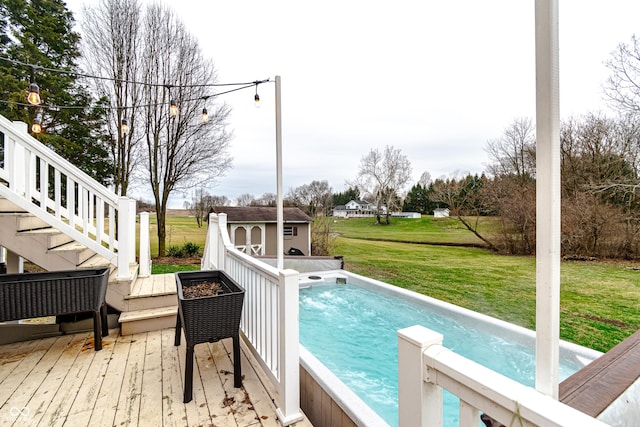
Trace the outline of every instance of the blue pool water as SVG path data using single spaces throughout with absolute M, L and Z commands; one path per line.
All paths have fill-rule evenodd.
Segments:
M 315 284 L 310 287 L 300 289 L 300 343 L 350 388 L 391 426 L 398 426 L 397 379 L 397 330 L 418 324 L 443 334 L 445 347 L 519 382 L 532 387 L 535 381 L 535 358 L 534 349 L 464 326 L 454 320 L 426 311 L 415 304 L 406 300 L 373 292 L 360 286 L 349 284 Z M 447 426 L 458 425 L 458 399 L 445 391 L 444 419 Z M 579 368 L 567 362 L 561 362 L 560 375 L 562 380 Z

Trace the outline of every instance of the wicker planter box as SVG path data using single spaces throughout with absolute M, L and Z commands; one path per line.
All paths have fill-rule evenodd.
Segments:
M 101 337 L 108 335 L 108 330 L 105 298 L 108 281 L 109 272 L 108 268 L 71 270 L 31 273 L 7 274 L 0 275 L 0 321 L 7 321 L 84 312 L 92 312 L 94 323 L 94 349 L 97 351 L 102 349 Z
M 175 345 L 179 347 L 181 338 L 181 327 L 184 331 L 187 347 L 185 371 L 185 377 L 184 404 L 192 400 L 193 370 L 193 357 L 194 346 L 201 343 L 218 341 L 225 338 L 233 338 L 234 368 L 234 387 L 242 386 L 240 356 L 239 327 L 244 297 L 244 290 L 224 272 L 219 270 L 210 271 L 175 272 L 179 305 L 175 334 Z M 217 295 L 189 298 L 185 298 L 183 289 L 192 286 L 199 285 L 206 282 L 215 282 L 220 284 L 221 288 Z

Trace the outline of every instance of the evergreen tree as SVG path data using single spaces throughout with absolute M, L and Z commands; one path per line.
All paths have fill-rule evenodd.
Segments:
M 80 35 L 73 31 L 74 18 L 62 0 L 0 0 L 0 55 L 0 113 L 11 120 L 18 120 L 30 123 L 37 117 L 42 121 L 43 132 L 34 136 L 62 156 L 103 183 L 109 183 L 111 173 L 105 141 L 101 136 L 104 120 L 100 109 L 94 105 L 86 88 L 81 84 L 76 63 L 80 55 L 79 46 Z M 27 91 L 32 81 L 39 85 L 42 102 L 40 107 L 31 106 L 26 101 Z
M 359 190 L 355 187 L 351 187 L 344 192 L 338 193 L 334 193 L 332 196 L 332 206 L 336 206 L 348 204 L 347 203 L 352 200 L 359 200 L 360 196 Z

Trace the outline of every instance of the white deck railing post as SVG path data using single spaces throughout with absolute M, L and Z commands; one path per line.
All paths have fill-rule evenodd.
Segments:
M 299 304 L 298 295 L 299 291 L 298 272 L 293 270 L 280 270 L 279 301 L 280 312 L 279 325 L 280 342 L 279 359 L 280 392 L 282 399 L 282 405 L 277 409 L 276 413 L 282 424 L 286 426 L 303 419 L 300 409 L 299 360 Z
M 151 264 L 150 249 L 149 216 L 149 212 L 141 212 L 140 215 L 139 248 L 139 277 L 147 277 L 151 275 Z
M 227 226 L 227 214 L 221 213 L 218 216 L 218 232 L 216 233 L 215 248 L 215 258 L 213 258 L 217 263 L 219 269 L 224 269 L 226 264 L 226 245 L 231 245 L 228 239 Z
M 118 269 L 117 278 L 120 280 L 126 280 L 130 278 L 129 266 L 130 253 L 129 255 L 130 248 L 129 239 L 135 239 L 135 227 L 133 233 L 130 235 L 129 219 L 131 216 L 131 205 L 127 197 L 122 196 L 118 198 L 118 219 L 117 223 L 118 231 L 118 254 L 117 265 Z M 135 200 L 134 202 L 133 216 L 135 214 Z
M 423 362 L 423 352 L 432 345 L 442 345 L 443 335 L 419 326 L 413 326 L 398 331 L 398 388 L 399 426 L 443 427 L 443 403 L 442 388 L 427 379 L 429 375 L 436 375 L 435 371 L 429 371 L 427 367 Z

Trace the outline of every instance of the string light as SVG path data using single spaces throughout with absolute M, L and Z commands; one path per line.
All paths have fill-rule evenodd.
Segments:
M 42 130 L 41 119 L 37 117 L 35 118 L 34 119 L 31 128 L 31 129 L 34 134 L 38 134 L 41 133 Z
M 32 105 L 40 105 L 41 101 L 39 87 L 35 82 L 31 82 L 29 86 L 29 92 L 27 98 L 28 102 Z
M 99 76 L 66 70 L 52 68 L 48 68 L 11 59 L 0 55 L 0 59 L 16 65 L 27 66 L 31 68 L 31 80 L 27 98 L 28 104 L 24 104 L 19 102 L 0 100 L 1 103 L 23 106 L 39 106 L 43 103 L 40 94 L 40 89 L 35 80 L 35 69 L 80 77 L 146 86 L 147 87 L 164 87 L 170 90 L 171 88 L 176 86 L 164 84 L 144 82 Z M 177 86 L 182 88 L 213 87 L 236 86 L 235 88 L 225 91 L 199 98 L 206 100 L 211 96 L 218 96 L 240 90 L 255 86 L 256 91 L 254 97 L 255 106 L 260 107 L 260 98 L 257 91 L 258 84 L 270 82 L 270 78 L 251 82 L 237 83 L 212 83 L 185 85 Z M 51 104 L 42 106 L 49 110 L 72 109 L 84 109 L 84 106 L 61 106 Z M 36 116 L 31 127 L 33 133 L 40 133 L 42 130 L 42 120 Z M 179 113 L 178 105 L 174 99 L 170 100 L 170 115 L 175 118 Z M 122 119 L 120 129 L 125 134 L 130 130 L 126 119 Z M 206 107 L 202 110 L 202 121 L 206 123 L 209 119 Z M 153 107 L 161 104 L 149 104 L 135 107 Z M 186 99 L 181 102 L 190 102 L 195 101 L 195 99 Z M 119 106 L 124 109 L 133 107 Z M 117 107 L 106 107 L 106 109 L 112 109 Z
M 254 104 L 256 108 L 259 108 L 260 106 L 260 98 L 257 91 L 259 82 L 256 81 L 255 84 L 255 88 L 256 90 L 254 98 L 255 104 Z
M 121 131 L 123 135 L 126 135 L 128 133 L 129 129 L 128 123 L 127 119 L 122 119 L 121 122 Z

